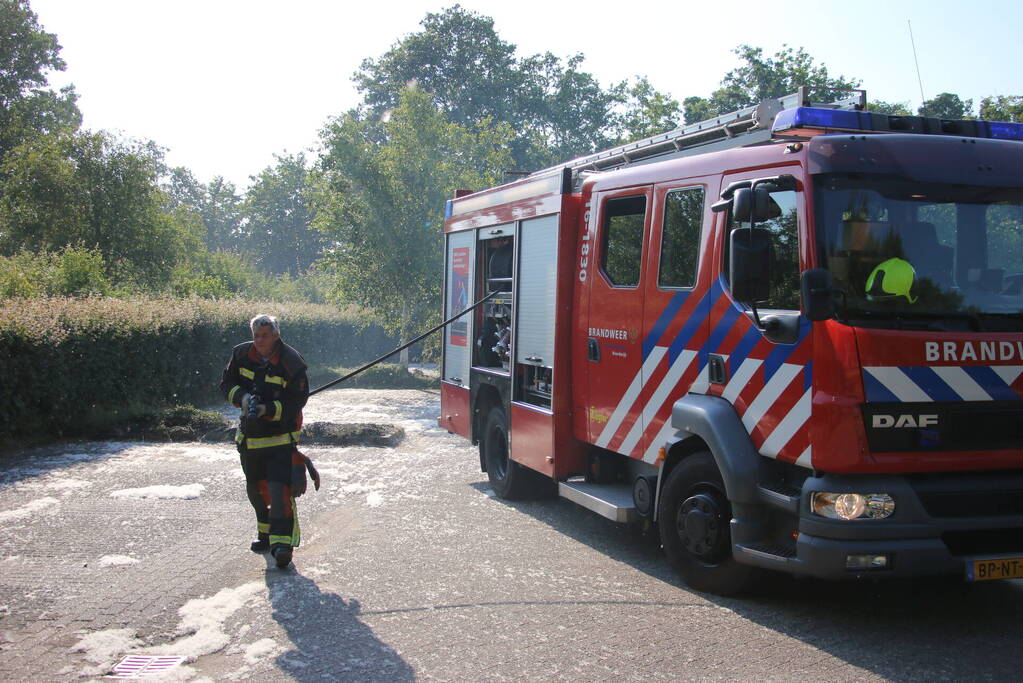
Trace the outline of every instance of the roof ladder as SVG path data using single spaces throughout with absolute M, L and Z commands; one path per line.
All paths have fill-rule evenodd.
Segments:
M 796 93 L 766 100 L 761 103 L 703 121 L 682 126 L 670 131 L 596 153 L 585 155 L 561 164 L 531 173 L 530 178 L 563 172 L 566 168 L 576 172 L 610 170 L 643 163 L 736 147 L 758 144 L 770 140 L 772 135 L 771 127 L 777 114 L 786 109 L 810 105 L 806 87 L 800 87 Z M 846 91 L 847 97 L 828 104 L 813 103 L 815 107 L 846 109 L 862 109 L 866 99 L 865 90 Z

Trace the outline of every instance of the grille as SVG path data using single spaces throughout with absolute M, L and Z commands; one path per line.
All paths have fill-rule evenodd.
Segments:
M 942 538 L 952 555 L 958 556 L 1015 553 L 1023 554 L 1023 528 L 1011 528 L 1007 529 L 995 529 L 945 532 Z
M 919 498 L 930 517 L 941 518 L 987 517 L 1019 515 L 1023 514 L 1023 489 L 1014 489 L 1010 490 L 994 490 L 959 492 L 918 492 Z

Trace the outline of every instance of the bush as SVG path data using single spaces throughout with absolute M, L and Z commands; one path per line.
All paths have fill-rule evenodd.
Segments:
M 234 300 L 133 298 L 123 299 L 93 297 L 84 299 L 62 298 L 35 299 L 9 298 L 0 300 L 0 374 L 9 390 L 0 394 L 0 439 L 39 433 L 57 435 L 78 433 L 99 421 L 114 421 L 132 416 L 140 406 L 160 406 L 184 403 L 207 405 L 222 402 L 218 387 L 222 370 L 234 345 L 252 338 L 247 323 L 257 313 L 269 313 L 280 317 L 283 339 L 303 353 L 314 374 L 319 367 L 356 366 L 397 345 L 379 327 L 362 325 L 353 313 L 313 304 L 258 303 Z
M 36 253 L 22 251 L 12 256 L 0 257 L 0 295 L 11 297 L 110 295 L 113 291 L 113 286 L 106 274 L 106 268 L 102 255 L 95 249 L 69 246 L 58 252 L 43 251 Z

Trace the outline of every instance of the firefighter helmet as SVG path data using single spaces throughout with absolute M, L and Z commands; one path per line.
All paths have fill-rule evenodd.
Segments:
M 888 300 L 903 296 L 911 303 L 915 303 L 918 298 L 910 294 L 915 278 L 915 270 L 909 262 L 900 258 L 890 258 L 874 268 L 866 282 L 865 290 L 868 300 Z

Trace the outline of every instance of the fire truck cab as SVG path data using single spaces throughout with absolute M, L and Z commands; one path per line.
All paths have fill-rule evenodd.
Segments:
M 863 111 L 864 94 L 825 106 L 810 106 L 804 92 L 534 173 L 515 182 L 451 199 L 446 208 L 445 318 L 493 294 L 444 330 L 440 425 L 480 445 L 480 463 L 498 496 L 513 498 L 557 492 L 617 522 L 655 522 L 666 553 L 692 588 L 724 594 L 745 590 L 764 569 L 825 578 L 900 577 L 960 573 L 969 581 L 1023 576 L 1023 124 L 886 116 Z

